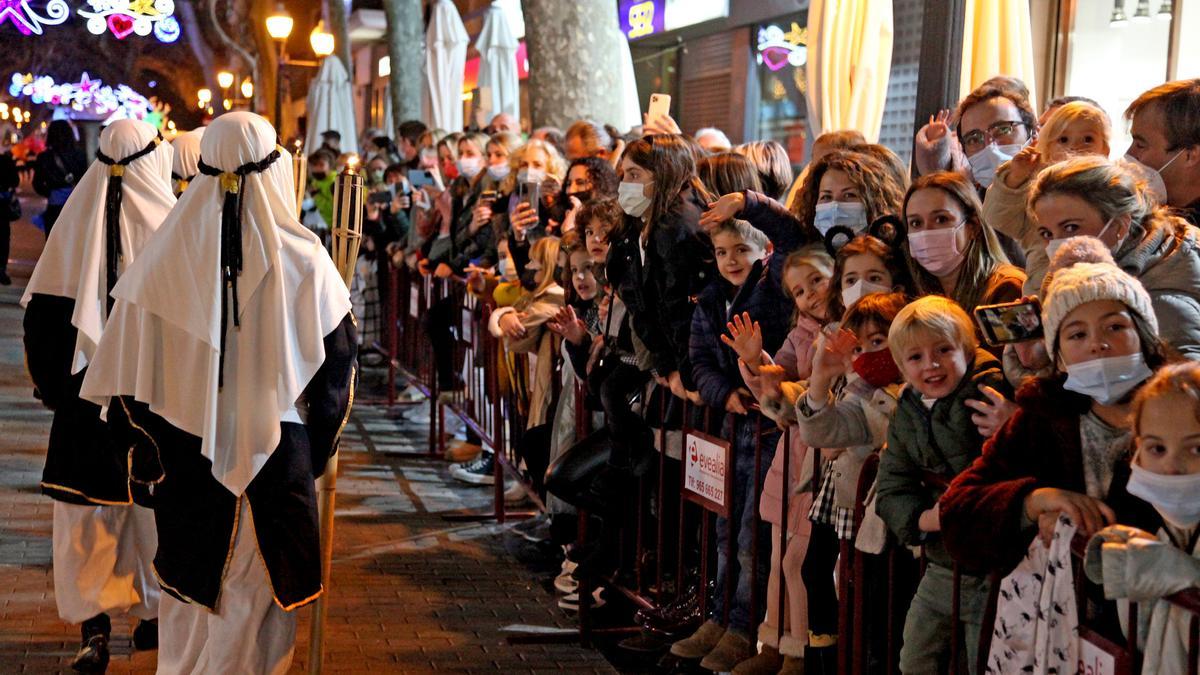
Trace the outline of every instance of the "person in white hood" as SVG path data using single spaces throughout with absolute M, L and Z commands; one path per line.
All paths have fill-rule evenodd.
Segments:
M 314 477 L 322 474 L 349 413 L 357 341 L 347 287 L 318 238 L 296 219 L 291 160 L 268 121 L 253 113 L 233 112 L 218 117 L 203 135 L 198 175 L 137 263 L 117 284 L 110 328 L 98 348 L 81 393 L 89 400 L 109 406 L 110 424 L 132 438 L 131 461 L 133 479 L 154 483 L 155 518 L 159 544 L 153 568 L 163 590 L 158 673 L 283 673 L 291 663 L 296 627 L 295 609 L 315 600 L 322 592 Z
M 124 445 L 101 417 L 101 407 L 79 397 L 80 387 L 110 317 L 112 287 L 130 268 L 175 203 L 169 182 L 173 151 L 153 126 L 136 120 L 120 120 L 107 127 L 100 136 L 100 152 L 64 205 L 21 301 L 26 310 L 24 321 L 27 364 L 39 398 L 55 412 L 40 489 L 54 499 L 53 562 L 56 601 L 60 617 L 71 623 L 82 623 L 82 645 L 72 667 L 93 672 L 103 671 L 109 659 L 110 613 L 127 613 L 141 619 L 134 632 L 135 647 L 152 648 L 156 645 L 159 590 L 149 567 L 157 544 L 155 535 L 146 486 L 129 483 Z

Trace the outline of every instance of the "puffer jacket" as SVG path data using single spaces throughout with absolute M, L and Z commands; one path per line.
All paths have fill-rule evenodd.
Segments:
M 976 349 L 974 356 L 957 388 L 947 397 L 937 400 L 931 409 L 926 408 L 919 394 L 910 385 L 904 388 L 889 428 L 887 450 L 882 453 L 877 482 L 876 511 L 904 545 L 924 545 L 928 560 L 948 568 L 953 564 L 938 533 L 923 533 L 918 526 L 919 515 L 937 503 L 947 483 L 964 470 L 979 456 L 984 441 L 972 420 L 973 410 L 965 405 L 966 400 L 986 400 L 979 387 L 987 385 L 1011 399 L 1012 392 L 1004 377 L 998 360 L 987 351 Z
M 1180 218 L 1172 216 L 1160 216 L 1132 226 L 1124 244 L 1119 248 L 1115 256 L 1118 266 L 1141 281 L 1151 298 L 1160 329 L 1160 337 L 1187 358 L 1195 360 L 1200 359 L 1200 230 Z

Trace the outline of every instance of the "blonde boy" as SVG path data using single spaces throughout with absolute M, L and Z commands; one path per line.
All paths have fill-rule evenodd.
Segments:
M 902 673 L 944 673 L 951 650 L 953 581 L 952 562 L 941 541 L 938 501 L 947 484 L 979 455 L 984 441 L 971 418 L 974 410 L 965 404 L 969 399 L 986 399 L 979 389 L 988 385 L 1010 399 L 1012 395 L 995 357 L 979 348 L 973 324 L 965 311 L 954 302 L 942 296 L 926 296 L 906 306 L 893 321 L 888 334 L 889 348 L 907 382 L 889 427 L 887 449 L 882 453 L 878 479 L 877 510 L 890 529 L 906 546 L 924 545 L 928 565 L 906 617 L 900 661 Z M 959 624 L 957 633 L 964 644 L 968 670 L 974 674 L 983 613 L 988 589 L 985 577 L 964 569 L 961 579 Z

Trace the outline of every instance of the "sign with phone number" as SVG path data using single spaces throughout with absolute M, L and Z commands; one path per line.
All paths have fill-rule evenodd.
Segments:
M 686 498 L 723 517 L 729 517 L 732 485 L 731 446 L 729 442 L 697 432 L 688 432 L 685 444 L 686 451 L 684 459 L 684 493 Z

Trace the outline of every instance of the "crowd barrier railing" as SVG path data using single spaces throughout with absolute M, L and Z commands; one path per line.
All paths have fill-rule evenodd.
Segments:
M 528 402 L 525 387 L 529 366 L 526 356 L 506 354 L 503 342 L 486 330 L 494 306 L 470 293 L 462 279 L 436 279 L 402 267 L 390 269 L 384 340 L 390 358 L 386 392 L 389 405 L 396 405 L 400 374 L 430 400 L 429 456 L 440 456 L 445 444 L 445 415 L 448 410 L 495 452 L 494 512 L 489 516 L 502 524 L 506 517 L 505 476 L 517 480 L 540 512 L 546 508 L 531 484 L 520 475 L 517 447 L 525 427 Z M 618 570 L 604 581 L 637 608 L 658 608 L 677 598 L 669 592 L 668 559 L 674 557 L 674 590 L 683 592 L 690 568 L 699 569 L 701 616 L 707 616 L 707 588 L 715 546 L 713 516 L 729 513 L 688 490 L 689 439 L 700 439 L 728 449 L 736 438 L 732 415 L 711 436 L 713 411 L 681 400 L 678 429 L 667 423 L 667 391 L 657 398 L 659 424 L 654 430 L 658 454 L 655 474 L 637 478 L 635 518 L 623 524 Z M 883 672 L 897 672 L 901 636 L 896 633 L 911 597 L 897 582 L 900 565 L 911 564 L 911 551 L 890 541 L 880 555 L 855 550 L 854 540 L 866 514 L 865 503 L 878 471 L 878 453 L 868 456 L 859 476 L 852 539 L 841 541 L 837 566 L 838 616 L 838 672 L 859 675 L 873 669 L 868 662 L 871 630 L 883 630 Z M 1140 661 L 1134 630 L 1119 644 L 1086 623 L 1083 603 L 1089 583 L 1076 564 L 1076 587 L 1081 606 L 1080 634 L 1106 666 L 1095 672 L 1137 673 Z M 447 302 L 456 373 L 462 375 L 462 388 L 443 393 L 439 388 L 433 348 L 426 323 L 431 307 Z M 785 633 L 786 597 L 785 553 L 790 535 L 786 522 L 789 501 L 795 498 L 789 443 L 793 428 L 783 429 L 782 470 L 786 485 L 780 513 L 777 604 L 779 638 Z M 1189 612 L 1188 674 L 1200 675 L 1200 589 L 1189 589 L 1167 597 L 1168 602 Z M 591 586 L 584 581 L 579 585 L 578 639 L 587 645 L 597 636 L 636 632 L 637 626 L 593 627 Z M 954 567 L 953 624 L 950 673 L 961 672 L 959 618 L 961 573 Z M 767 599 L 758 597 L 758 521 L 752 533 L 751 610 L 756 629 Z M 877 617 L 869 608 L 871 574 L 886 569 L 886 617 Z M 582 384 L 575 392 L 575 434 L 578 441 L 594 431 Z M 764 426 L 772 423 L 757 412 L 753 463 L 756 477 L 762 473 Z M 980 667 L 987 658 L 998 578 L 993 577 L 993 594 L 980 638 Z M 728 564 L 722 622 L 727 623 L 736 581 Z M 589 513 L 578 510 L 578 543 L 585 544 L 589 537 Z M 725 450 L 724 475 L 733 477 L 736 467 L 735 453 Z M 820 483 L 821 453 L 814 452 L 813 490 Z M 736 538 L 730 536 L 725 554 L 731 563 L 737 560 Z M 1128 626 L 1137 626 L 1137 605 L 1129 604 Z M 932 486 L 945 488 L 944 478 L 931 474 L 926 477 Z M 643 413 L 647 413 L 653 385 L 642 396 Z M 558 349 L 551 382 L 560 383 Z M 1086 541 L 1078 537 L 1072 546 L 1079 557 Z M 762 481 L 755 481 L 754 504 L 761 498 Z M 670 445 L 677 447 L 678 467 L 668 464 L 675 460 Z M 678 471 L 678 486 L 668 483 L 674 471 Z

